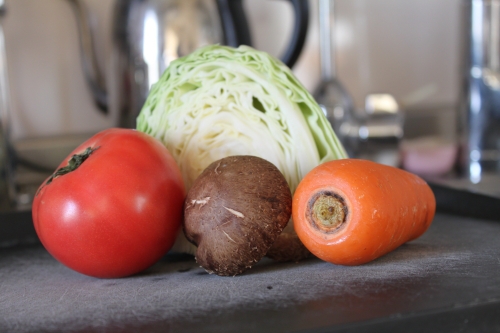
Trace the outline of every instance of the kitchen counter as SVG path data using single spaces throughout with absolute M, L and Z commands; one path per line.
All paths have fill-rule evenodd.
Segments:
M 418 239 L 369 264 L 355 267 L 336 266 L 316 259 L 305 260 L 299 263 L 275 263 L 266 259 L 243 275 L 235 277 L 221 277 L 205 273 L 190 256 L 170 254 L 142 274 L 122 279 L 96 279 L 74 272 L 55 261 L 40 245 L 18 246 L 0 250 L 0 332 L 200 332 L 277 332 L 288 331 L 311 332 L 485 332 L 500 331 L 500 222 L 438 214 L 428 232 Z

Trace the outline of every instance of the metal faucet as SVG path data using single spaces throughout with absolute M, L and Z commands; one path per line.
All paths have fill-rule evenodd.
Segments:
M 389 94 L 370 94 L 366 96 L 364 108 L 356 109 L 352 97 L 336 75 L 335 18 L 335 5 L 334 0 L 319 0 L 320 53 L 322 81 L 316 89 L 314 96 L 350 157 L 369 159 L 385 164 L 399 166 L 399 144 L 403 136 L 403 124 L 404 118 L 403 113 L 393 96 Z
M 472 183 L 479 183 L 485 174 L 500 172 L 500 0 L 467 0 L 466 4 L 468 20 L 468 53 L 465 77 L 466 81 L 464 99 L 465 110 L 463 119 L 464 145 L 463 163 L 464 171 Z
M 8 82 L 7 62 L 6 58 L 4 34 L 3 29 L 3 21 L 5 14 L 5 0 L 0 0 L 0 209 L 3 210 L 10 207 L 16 195 L 14 183 L 13 167 L 11 157 L 11 151 L 9 139 L 10 135 L 10 98 Z

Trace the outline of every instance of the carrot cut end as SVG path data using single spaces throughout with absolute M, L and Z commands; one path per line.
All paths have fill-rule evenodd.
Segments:
M 306 214 L 307 219 L 314 228 L 325 233 L 334 233 L 345 223 L 348 211 L 347 207 L 343 198 L 335 193 L 328 191 L 320 191 L 311 197 Z

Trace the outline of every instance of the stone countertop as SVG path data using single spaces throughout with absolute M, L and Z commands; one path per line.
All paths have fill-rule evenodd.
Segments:
M 368 264 L 354 267 L 337 266 L 315 259 L 305 260 L 299 263 L 276 263 L 266 259 L 244 274 L 236 277 L 221 277 L 207 274 L 190 256 L 170 254 L 141 274 L 123 279 L 97 279 L 79 274 L 58 263 L 39 245 L 10 247 L 0 250 L 0 332 L 266 332 L 300 331 L 307 332 L 402 332 L 500 331 L 500 222 L 438 214 L 428 232 L 418 239 L 402 246 L 391 253 Z

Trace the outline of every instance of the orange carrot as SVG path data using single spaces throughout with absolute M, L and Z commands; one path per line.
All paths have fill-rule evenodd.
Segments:
M 422 235 L 429 227 L 434 217 L 436 205 L 434 194 L 426 182 L 416 175 L 400 169 L 365 160 L 351 159 L 344 159 L 327 162 L 315 168 L 303 178 L 294 195 L 292 204 L 294 226 L 299 238 L 310 252 L 319 258 L 331 263 L 343 265 L 357 265 L 369 262 Z

